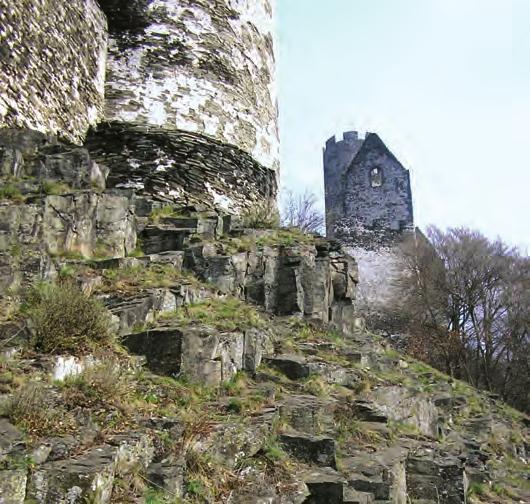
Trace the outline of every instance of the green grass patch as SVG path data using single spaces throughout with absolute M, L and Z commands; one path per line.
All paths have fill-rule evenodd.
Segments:
M 67 184 L 63 182 L 58 182 L 60 181 L 46 179 L 41 182 L 41 188 L 43 192 L 47 195 L 59 195 L 72 192 L 72 188 Z
M 382 434 L 369 428 L 362 422 L 353 416 L 351 412 L 346 409 L 342 410 L 338 410 L 335 415 L 335 423 L 337 435 L 337 441 L 340 447 L 350 443 L 358 445 L 372 445 L 381 443 L 383 440 Z
M 251 328 L 261 328 L 265 326 L 265 321 L 255 308 L 235 298 L 228 297 L 220 299 L 211 299 L 189 306 L 178 308 L 174 317 L 177 322 L 185 324 L 198 323 L 212 326 L 219 330 L 226 331 L 245 330 Z
M 271 233 L 257 238 L 256 243 L 257 246 L 282 246 L 286 247 L 300 245 L 310 245 L 314 244 L 316 240 L 314 236 L 303 232 L 296 228 L 281 228 L 283 229 L 278 229 Z
M 234 255 L 240 253 L 251 251 L 256 249 L 256 237 L 252 235 L 245 235 L 240 237 L 235 237 L 225 236 L 219 241 L 223 248 L 223 253 L 226 255 Z
M 146 254 L 143 252 L 142 245 L 139 239 L 138 238 L 136 248 L 132 250 L 127 253 L 127 257 L 142 257 Z
M 149 220 L 153 223 L 157 223 L 163 218 L 188 218 L 188 216 L 181 214 L 177 208 L 173 205 L 164 205 L 164 206 L 153 209 L 149 215 Z
M 92 255 L 95 259 L 102 259 L 111 258 L 116 255 L 110 246 L 102 241 L 98 239 L 94 249 Z
M 136 292 L 140 288 L 170 287 L 183 280 L 197 284 L 199 283 L 194 277 L 189 274 L 185 273 L 169 264 L 152 264 L 148 265 L 139 265 L 113 269 L 107 269 L 103 270 L 103 281 L 101 285 L 96 288 L 100 292 L 112 292 L 116 291 L 127 292 Z
M 483 496 L 487 495 L 487 487 L 485 484 L 476 482 L 472 482 L 469 486 L 468 488 L 467 495 L 468 498 L 475 495 L 478 496 Z
M 247 374 L 243 371 L 238 371 L 231 379 L 227 381 L 222 384 L 222 389 L 227 395 L 231 396 L 235 396 L 243 394 L 247 390 L 248 382 L 248 378 Z
M 23 202 L 24 198 L 19 188 L 15 185 L 11 183 L 7 183 L 0 188 L 0 200 L 5 199 L 10 200 L 16 202 Z
M 5 416 L 15 425 L 30 435 L 39 437 L 45 435 L 63 434 L 73 428 L 75 422 L 72 416 L 59 404 L 55 404 L 49 390 L 43 383 L 37 382 L 28 382 L 17 390 L 17 392 L 0 404 L 0 416 Z
M 58 250 L 57 252 L 49 254 L 53 257 L 55 257 L 68 260 L 77 261 L 84 261 L 88 259 L 81 253 L 81 252 L 73 250 Z
M 323 396 L 328 395 L 331 388 L 329 384 L 320 376 L 314 375 L 316 376 L 309 376 L 303 384 L 303 391 L 309 394 L 322 397 Z

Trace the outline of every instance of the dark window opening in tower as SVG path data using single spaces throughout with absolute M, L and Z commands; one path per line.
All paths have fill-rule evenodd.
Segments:
M 382 176 L 381 169 L 379 168 L 373 168 L 370 173 L 370 179 L 371 187 L 380 187 L 382 184 Z

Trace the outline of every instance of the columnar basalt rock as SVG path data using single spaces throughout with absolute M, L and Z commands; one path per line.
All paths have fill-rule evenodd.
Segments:
M 359 266 L 359 283 L 358 306 L 373 328 L 399 328 L 399 283 L 404 268 L 400 246 L 403 241 L 414 236 L 412 199 L 409 172 L 401 164 L 375 133 L 367 133 L 364 139 L 358 137 L 358 132 L 345 132 L 342 140 L 336 141 L 335 136 L 327 140 L 324 152 L 324 170 L 327 236 L 339 240 L 356 259 Z
M 13 127 L 30 128 L 46 133 L 57 134 L 73 142 L 81 143 L 89 127 L 94 125 L 102 117 L 107 39 L 107 21 L 95 0 L 70 0 L 64 3 L 53 0 L 0 0 L 0 111 L 0 127 Z

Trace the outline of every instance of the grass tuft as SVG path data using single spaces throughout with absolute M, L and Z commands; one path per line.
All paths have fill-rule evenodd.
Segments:
M 220 299 L 212 299 L 199 303 L 177 309 L 175 317 L 178 322 L 183 323 L 200 323 L 212 326 L 219 330 L 226 331 L 245 330 L 253 327 L 258 328 L 264 327 L 265 322 L 262 316 L 251 306 L 235 298 L 227 298 Z
M 21 192 L 18 187 L 11 183 L 7 183 L 2 187 L 0 187 L 0 200 L 5 199 L 10 200 L 16 202 L 23 202 L 24 198 Z
M 279 227 L 280 223 L 280 215 L 276 205 L 272 202 L 257 202 L 253 206 L 242 213 L 242 222 L 244 227 L 256 229 L 274 229 Z

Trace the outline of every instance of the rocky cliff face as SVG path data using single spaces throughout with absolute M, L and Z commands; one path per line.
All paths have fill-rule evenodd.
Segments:
M 358 304 L 358 264 L 337 242 L 291 229 L 254 229 L 247 224 L 270 221 L 277 189 L 277 140 L 270 2 L 266 0 L 94 0 L 0 2 L 0 33 L 10 54 L 0 59 L 6 78 L 0 85 L 0 447 L 0 504 L 149 503 L 343 503 L 452 504 L 473 502 L 530 502 L 527 467 L 529 419 L 495 400 L 389 349 L 379 337 L 366 330 Z M 106 121 L 98 123 L 105 101 Z M 107 81 L 103 80 L 108 50 Z
M 4 130 L 0 136 L 1 195 L 0 200 L 0 404 L 0 503 L 78 503 L 184 502 L 283 503 L 404 503 L 524 502 L 529 499 L 527 473 L 528 419 L 490 397 L 391 350 L 378 336 L 366 331 L 356 306 L 357 264 L 336 242 L 286 229 L 249 229 L 243 216 L 223 212 L 206 198 L 165 200 L 154 188 L 164 179 L 152 171 L 150 184 L 122 187 L 127 174 L 114 168 L 123 161 L 105 152 L 104 141 L 78 148 L 31 131 Z M 71 304 L 96 299 L 106 316 L 105 330 L 116 338 L 67 346 L 58 334 L 84 334 L 67 299 L 49 293 L 72 292 Z M 140 135 L 128 145 L 129 157 L 142 157 Z M 59 321 L 50 335 L 43 330 L 42 320 Z M 207 159 L 197 156 L 193 162 L 207 164 Z M 94 320 L 84 317 L 87 328 Z

